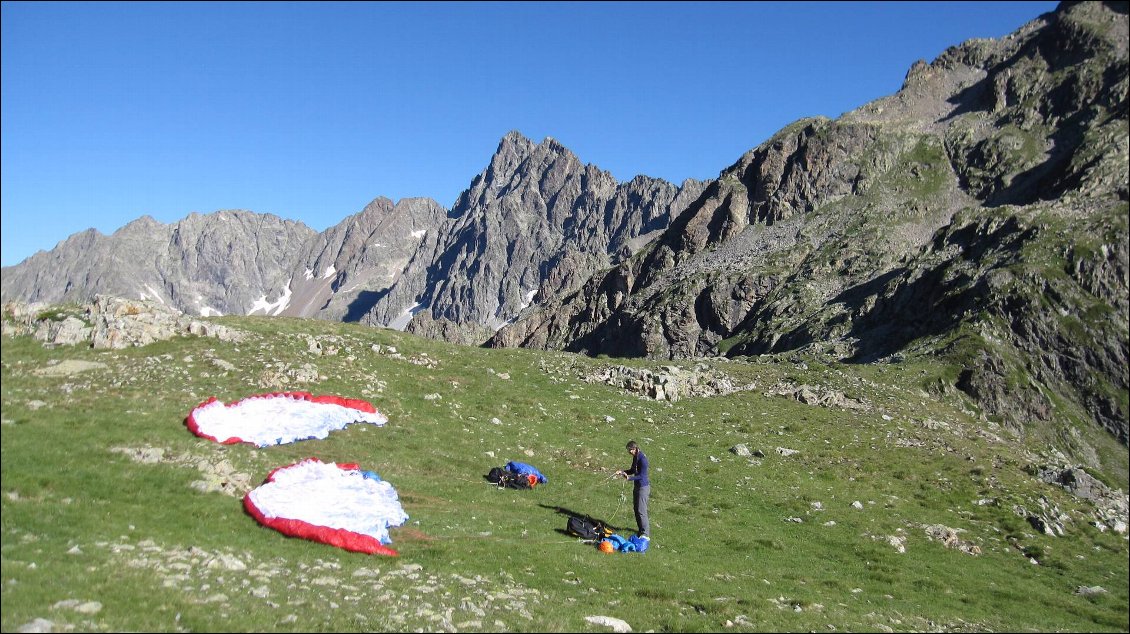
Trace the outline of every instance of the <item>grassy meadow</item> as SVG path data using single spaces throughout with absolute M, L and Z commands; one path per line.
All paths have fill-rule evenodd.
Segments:
M 704 361 L 750 391 L 660 403 L 581 377 L 608 363 L 657 368 L 660 362 L 455 346 L 387 330 L 318 321 L 240 317 L 216 320 L 250 333 L 241 343 L 189 336 L 126 350 L 47 347 L 27 336 L 2 339 L 2 630 L 15 631 L 32 623 L 56 631 L 611 631 L 585 617 L 606 616 L 628 622 L 633 631 L 1128 631 L 1128 538 L 1092 526 L 1090 505 L 1026 472 L 1042 450 L 976 416 L 955 391 L 937 395 L 923 387 L 950 370 L 923 360 L 855 367 L 788 355 L 748 362 Z M 242 495 L 273 469 L 312 456 L 327 462 L 356 462 L 394 485 L 411 519 L 391 533 L 398 557 L 362 555 L 286 536 L 257 524 L 242 508 Z M 213 395 L 226 402 L 283 389 L 367 399 L 390 419 L 386 426 L 353 425 L 327 438 L 268 448 L 215 444 L 190 434 L 184 422 L 191 409 Z M 627 535 L 634 531 L 630 485 L 608 475 L 631 464 L 623 445 L 632 438 L 641 444 L 652 466 L 652 548 L 645 554 L 605 554 L 563 533 L 569 512 L 601 518 Z M 514 459 L 537 466 L 550 481 L 530 491 L 500 490 L 483 480 L 489 469 Z M 805 384 L 836 391 L 867 405 L 859 410 L 809 405 L 773 393 L 775 386 Z M 1015 508 L 1055 510 L 1067 529 L 1062 537 L 1039 534 Z M 973 555 L 930 537 L 936 525 L 953 529 Z M 102 364 L 77 372 L 51 372 L 71 360 Z M 317 373 L 316 381 L 279 383 L 299 369 Z M 764 456 L 740 457 L 729 450 L 740 443 Z M 216 472 L 229 475 L 223 488 L 207 478 Z

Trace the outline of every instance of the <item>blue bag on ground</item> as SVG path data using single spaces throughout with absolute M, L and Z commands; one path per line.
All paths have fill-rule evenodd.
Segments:
M 616 551 L 621 552 L 634 552 L 637 550 L 635 545 L 628 539 L 616 534 L 611 534 L 604 539 L 611 541 Z
M 647 536 L 634 535 L 627 540 L 635 547 L 635 552 L 644 553 L 648 548 L 650 540 Z
M 537 469 L 529 464 L 513 461 L 509 461 L 506 466 L 507 470 L 518 474 L 527 475 L 531 474 L 536 476 L 539 483 L 547 483 L 547 478 Z

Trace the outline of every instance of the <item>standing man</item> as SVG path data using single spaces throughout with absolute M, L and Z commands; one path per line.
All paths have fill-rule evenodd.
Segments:
M 625 471 L 617 471 L 616 474 L 634 482 L 634 494 L 633 498 L 635 515 L 640 537 L 649 538 L 648 501 L 650 493 L 649 468 L 648 459 L 635 441 L 629 441 L 626 446 L 627 451 L 634 457 L 631 467 Z

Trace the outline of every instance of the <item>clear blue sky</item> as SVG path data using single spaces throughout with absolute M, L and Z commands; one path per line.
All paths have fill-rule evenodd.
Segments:
M 1001 37 L 1056 6 L 1054 2 L 458 3 L 54 3 L 2 3 L 2 188 L 2 264 L 12 265 L 90 226 L 108 235 L 143 214 L 169 224 L 192 213 L 241 208 L 302 221 L 319 232 L 358 212 L 374 197 L 430 197 L 448 207 L 487 164 L 503 134 L 515 129 L 537 142 L 551 135 L 580 157 L 625 181 L 640 173 L 673 181 L 712 178 L 746 152 L 795 119 L 816 115 L 834 117 L 897 90 L 913 61 L 934 59 L 948 47 L 974 37 Z

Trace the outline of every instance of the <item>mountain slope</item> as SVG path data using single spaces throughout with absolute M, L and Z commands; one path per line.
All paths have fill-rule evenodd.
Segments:
M 413 303 L 414 293 L 404 291 L 412 285 L 404 282 L 434 259 L 440 241 L 450 225 L 445 209 L 433 200 L 425 198 L 403 199 L 395 204 L 383 197 L 373 201 L 361 212 L 350 217 L 311 240 L 299 254 L 292 285 L 296 299 L 281 314 L 286 316 L 315 317 L 337 321 L 361 321 L 368 316 L 371 323 L 390 324 Z
M 791 125 L 729 167 L 646 251 L 588 282 L 583 289 L 498 332 L 489 345 L 555 348 L 599 354 L 677 358 L 720 353 L 736 356 L 810 348 L 850 362 L 875 361 L 909 353 L 941 354 L 965 369 L 947 381 L 1018 432 L 1053 429 L 1050 436 L 1096 462 L 1094 440 L 1078 440 L 1077 422 L 1090 419 L 1127 444 L 1127 3 L 1066 4 L 999 41 L 977 40 L 950 49 L 931 64 L 916 63 L 898 94 L 871 103 L 834 121 L 811 118 Z

